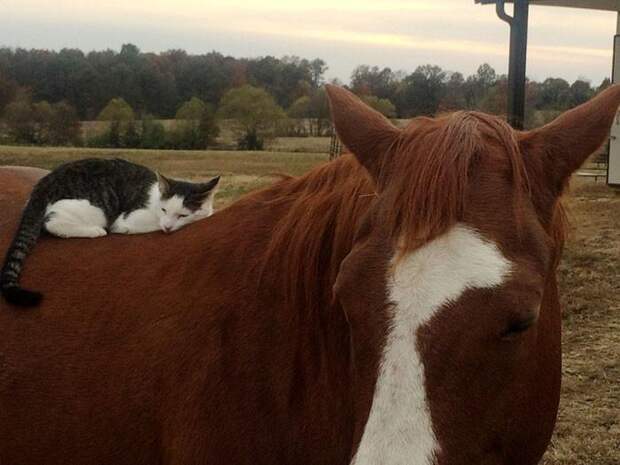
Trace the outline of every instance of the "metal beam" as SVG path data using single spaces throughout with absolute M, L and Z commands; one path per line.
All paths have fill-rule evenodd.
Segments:
M 496 0 L 496 7 L 497 15 L 510 26 L 510 48 L 508 82 L 508 122 L 516 129 L 522 130 L 524 126 L 525 112 L 526 73 L 527 53 L 527 44 L 529 4 L 528 0 L 514 0 L 514 12 L 512 18 L 506 13 L 505 8 L 504 0 Z
M 620 0 L 530 0 L 530 5 L 567 7 L 574 8 L 581 8 L 608 11 L 620 11 Z M 491 4 L 496 3 L 496 0 L 475 0 L 476 3 L 485 4 Z M 507 3 L 512 3 L 514 0 L 506 0 Z
M 529 4 L 538 5 L 596 9 L 617 12 L 617 31 L 614 41 L 614 65 L 612 75 L 612 81 L 620 84 L 620 0 L 478 0 L 474 1 L 480 4 L 496 4 L 496 10 L 499 17 L 510 25 L 511 29 L 510 40 L 508 107 L 509 121 L 512 126 L 519 129 L 523 128 L 525 100 L 525 74 L 526 70 L 528 13 Z M 616 117 L 611 129 L 611 140 L 609 146 L 607 181 L 608 185 L 620 188 L 620 112 Z M 514 14 L 511 18 L 505 11 L 505 2 L 514 3 Z

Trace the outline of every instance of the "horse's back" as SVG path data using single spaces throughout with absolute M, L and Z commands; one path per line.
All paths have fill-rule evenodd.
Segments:
M 7 188 L 19 188 L 20 184 L 24 188 L 26 193 L 28 193 L 33 184 L 37 182 L 42 177 L 49 173 L 49 171 L 41 168 L 22 166 L 0 166 L 0 180 L 4 189 Z
M 299 340 L 310 340 L 314 325 L 300 327 L 279 303 L 278 289 L 268 285 L 259 293 L 262 251 L 267 248 L 275 222 L 288 207 L 250 198 L 169 235 L 155 233 L 136 236 L 114 235 L 96 239 L 63 239 L 43 237 L 25 262 L 21 285 L 41 291 L 44 297 L 40 307 L 23 311 L 0 301 L 0 462 L 19 465 L 79 463 L 85 465 L 228 463 L 232 465 L 288 463 L 327 464 L 345 463 L 348 458 L 347 435 L 335 434 L 334 422 L 343 421 L 342 406 L 337 402 L 318 409 L 296 394 L 306 384 L 318 399 L 322 384 L 297 369 Z M 0 183 L 0 210 L 8 227 L 0 229 L 0 254 L 4 253 L 35 177 L 13 171 L 10 187 Z M 332 443 L 331 452 L 315 457 L 307 452 Z M 318 357 L 302 369 L 311 374 L 322 359 Z M 276 269 L 265 275 L 280 276 Z
M 36 168 L 13 166 L 0 166 L 0 250 L 4 250 L 4 241 L 6 241 L 9 234 L 14 228 L 19 219 L 21 211 L 34 185 L 37 181 L 49 172 L 42 169 Z
M 22 279 L 24 286 L 42 291 L 45 298 L 39 307 L 26 310 L 14 307 L 0 299 L 0 462 L 16 465 L 76 463 L 87 464 L 154 464 L 163 461 L 162 450 L 170 448 L 172 427 L 164 432 L 162 424 L 173 425 L 181 414 L 176 397 L 186 395 L 181 359 L 191 364 L 192 354 L 179 354 L 184 348 L 175 342 L 184 337 L 190 345 L 198 330 L 182 317 L 193 301 L 191 290 L 186 293 L 187 302 L 178 301 L 183 278 L 172 272 L 164 243 L 173 244 L 184 231 L 172 235 L 111 236 L 99 239 L 63 239 L 42 237 L 25 263 Z M 45 170 L 0 167 L 0 256 L 4 254 L 15 232 L 22 210 L 35 183 L 46 174 Z M 183 255 L 183 246 L 170 245 L 178 250 Z

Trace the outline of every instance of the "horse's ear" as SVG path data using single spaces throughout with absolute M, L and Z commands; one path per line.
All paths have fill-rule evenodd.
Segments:
M 591 100 L 575 108 L 564 113 L 550 123 L 540 128 L 519 134 L 519 144 L 528 168 L 530 180 L 541 186 L 546 186 L 549 194 L 556 198 L 561 194 L 570 177 L 585 161 L 592 154 L 606 141 L 614 118 L 620 104 L 620 85 L 616 85 L 607 89 Z
M 369 172 L 374 179 L 378 180 L 388 151 L 394 144 L 400 132 L 386 117 L 368 106 L 352 93 L 345 89 L 327 84 L 326 89 L 329 100 L 332 120 L 338 135 L 343 144 L 355 155 L 357 159 Z

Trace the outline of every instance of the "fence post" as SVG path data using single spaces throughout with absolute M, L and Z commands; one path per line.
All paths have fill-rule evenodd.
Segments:
M 336 158 L 341 155 L 342 151 L 342 145 L 338 137 L 334 125 L 331 129 L 331 134 L 329 154 L 329 159 L 332 160 Z

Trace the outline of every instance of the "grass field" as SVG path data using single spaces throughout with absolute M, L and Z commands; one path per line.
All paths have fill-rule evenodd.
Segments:
M 563 384 L 559 416 L 552 444 L 545 458 L 544 465 L 620 465 L 620 195 L 603 185 L 575 180 L 575 186 L 567 199 L 571 223 L 571 233 L 559 270 L 561 297 L 564 312 L 563 317 Z
M 221 208 L 248 191 L 272 183 L 276 174 L 284 174 L 298 175 L 307 171 L 312 167 L 328 158 L 326 153 L 256 152 L 224 151 L 164 151 L 154 150 L 62 148 L 21 147 L 7 146 L 0 146 L 0 164 L 11 165 L 34 166 L 47 169 L 51 169 L 63 162 L 88 157 L 97 157 L 108 158 L 121 157 L 145 165 L 162 172 L 162 174 L 180 178 L 196 180 L 221 175 L 220 189 L 216 198 L 216 208 Z
M 293 152 L 318 153 L 329 153 L 330 139 L 329 137 L 281 137 L 267 143 L 266 149 L 274 151 Z
M 571 232 L 559 271 L 564 327 L 563 349 L 564 357 L 562 396 L 558 421 L 552 443 L 543 461 L 543 465 L 618 465 L 620 461 L 620 210 L 620 196 L 601 184 L 576 180 L 578 184 L 566 198 L 572 225 Z M 325 154 L 274 152 L 175 152 L 137 150 L 53 149 L 0 147 L 0 164 L 26 165 L 51 168 L 64 161 L 89 156 L 113 157 L 120 156 L 150 166 L 172 176 L 196 179 L 221 174 L 223 179 L 218 201 L 220 207 L 229 203 L 245 192 L 272 182 L 272 173 L 300 174 L 328 158 Z

